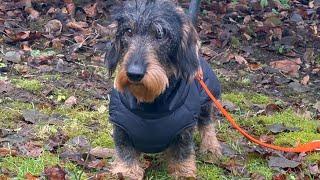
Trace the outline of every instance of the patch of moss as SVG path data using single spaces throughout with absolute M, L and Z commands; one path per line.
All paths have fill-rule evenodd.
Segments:
M 228 142 L 229 141 L 234 141 L 239 138 L 239 135 L 236 130 L 235 130 L 231 128 L 229 123 L 227 122 L 222 122 L 220 123 L 218 124 L 220 125 L 216 125 L 215 128 L 217 132 L 217 136 L 221 139 L 222 139 Z
M 114 144 L 113 139 L 111 135 L 111 129 L 102 129 L 102 132 L 94 133 L 94 137 L 92 137 L 92 145 L 93 147 L 98 146 L 112 148 L 114 147 Z
M 240 39 L 234 36 L 231 37 L 231 42 L 230 42 L 232 47 L 236 49 L 237 48 L 239 48 L 241 44 L 239 40 Z
M 33 79 L 13 79 L 12 82 L 14 84 L 19 88 L 21 88 L 31 92 L 37 92 L 41 91 L 42 87 L 43 89 L 43 85 L 40 81 Z
M 320 54 L 318 54 L 315 59 L 315 63 L 318 64 L 320 64 Z
M 273 172 L 272 169 L 269 168 L 266 160 L 254 155 L 247 158 L 249 158 L 247 164 L 246 162 L 246 167 L 248 171 L 249 172 L 253 174 L 253 173 L 257 173 L 263 176 L 267 179 L 272 179 Z
M 256 93 L 250 93 L 234 92 L 230 92 L 232 93 L 227 93 L 222 95 L 222 99 L 225 99 L 230 101 L 234 103 L 238 106 L 243 108 L 246 107 L 245 102 L 249 102 L 255 104 L 266 104 L 271 102 L 271 101 L 269 97 L 262 94 Z
M 89 178 L 82 168 L 83 167 L 80 167 L 75 164 L 70 162 L 67 162 L 63 164 L 63 167 L 67 170 L 68 170 L 70 177 L 70 179 L 82 180 L 86 180 L 89 179 Z
M 67 133 L 68 137 L 72 138 L 77 136 L 82 135 L 86 136 L 91 134 L 92 133 L 93 133 L 88 127 L 81 123 L 75 120 L 73 120 L 71 119 L 66 122 L 62 128 L 63 131 Z
M 45 167 L 49 166 L 53 166 L 59 163 L 59 161 L 58 157 L 53 155 L 53 154 L 46 152 L 41 155 L 41 156 L 37 158 L 25 157 L 13 157 L 11 156 L 3 158 L 0 162 L 0 167 L 4 167 L 5 168 L 10 172 L 16 174 L 17 178 L 20 179 L 25 179 L 25 174 L 30 173 L 33 175 L 40 175 L 43 171 Z
M 299 131 L 301 132 L 294 132 L 282 133 L 276 136 L 274 143 L 280 145 L 289 145 L 294 146 L 300 143 L 306 143 L 314 140 L 318 140 L 320 139 L 320 135 L 319 133 L 311 132 Z
M 270 99 L 269 97 L 262 94 L 256 93 L 252 93 L 254 94 L 246 94 L 247 99 L 249 97 L 251 97 L 251 99 L 250 99 L 252 103 L 257 104 L 265 104 L 270 103 Z
M 320 152 L 315 152 L 308 154 L 306 157 L 306 161 L 310 163 L 319 163 L 320 161 Z
M 70 108 L 62 106 L 55 109 L 44 109 L 43 112 L 49 114 L 64 114 L 67 118 L 64 123 L 62 129 L 71 138 L 81 135 L 88 137 L 92 143 L 96 146 L 113 147 L 112 139 L 110 134 L 111 134 L 112 127 L 108 120 L 108 115 L 106 111 L 99 111 L 99 109 L 96 111 L 89 111 L 86 107 L 78 106 L 74 108 Z
M 0 117 L 0 127 L 4 128 L 13 129 L 17 128 L 17 124 L 18 122 L 22 117 L 20 113 L 14 110 L 1 108 L 0 111 L 1 116 Z
M 227 179 L 224 175 L 223 169 L 220 168 L 214 165 L 202 163 L 199 163 L 197 169 L 198 167 L 198 175 L 200 179 L 217 180 L 223 179 Z
M 49 98 L 54 99 L 58 101 L 59 102 L 63 102 L 69 97 L 73 95 L 73 94 L 70 90 L 66 89 L 56 89 L 55 91 L 54 89 L 53 96 Z
M 50 136 L 55 135 L 58 131 L 58 127 L 54 125 L 44 124 L 38 124 L 37 126 L 36 124 L 36 129 L 35 131 L 37 138 L 44 140 L 48 139 Z
M 56 54 L 56 52 L 51 50 L 42 51 L 38 50 L 32 50 L 31 52 L 31 56 L 34 57 L 48 56 L 52 56 Z
M 33 107 L 32 104 L 19 101 L 4 100 L 4 101 L 0 103 L 0 115 L 1 113 L 0 120 L 0 127 L 6 128 L 13 129 L 17 128 L 18 122 L 22 119 L 21 110 L 30 109 L 34 108 Z
M 245 78 L 240 78 L 242 79 L 238 81 L 241 81 L 239 83 L 243 84 L 245 86 L 250 86 L 251 82 L 249 78 L 243 77 Z
M 6 102 L 6 106 L 11 108 L 12 109 L 19 110 L 19 111 L 23 110 L 30 109 L 34 108 L 34 105 L 32 103 L 28 103 L 20 101 L 9 101 L 11 102 Z
M 222 99 L 228 100 L 234 103 L 238 106 L 241 106 L 244 100 L 246 99 L 244 93 L 240 93 L 232 92 L 233 93 L 222 94 Z
M 290 109 L 288 109 L 284 111 L 270 116 L 260 116 L 243 119 L 241 119 L 238 121 L 242 126 L 246 127 L 250 127 L 251 130 L 253 130 L 254 134 L 259 135 L 264 134 L 262 133 L 267 133 L 268 131 L 266 127 L 268 125 L 279 124 L 283 124 L 287 127 L 300 129 L 299 133 L 302 132 L 310 132 L 312 137 L 314 133 L 315 134 L 320 123 L 318 121 L 312 120 L 307 119 L 295 113 Z M 280 134 L 284 134 L 286 133 L 282 133 Z
M 219 77 L 220 82 L 224 93 L 228 93 L 236 91 L 234 90 L 237 89 L 248 89 L 248 85 L 249 87 L 251 82 L 249 82 L 247 80 L 247 78 L 239 79 L 235 79 L 227 77 Z
M 61 79 L 61 75 L 59 74 L 45 74 L 40 77 L 40 78 L 47 81 L 53 81 L 60 80 Z
M 256 117 L 258 121 L 259 121 L 266 125 L 270 125 L 278 123 L 282 123 L 287 127 L 299 128 L 303 131 L 307 132 L 311 132 L 315 133 L 319 124 L 319 122 L 314 120 L 310 120 L 298 115 L 290 109 L 284 111 L 283 112 L 277 113 L 271 116 L 260 116 Z

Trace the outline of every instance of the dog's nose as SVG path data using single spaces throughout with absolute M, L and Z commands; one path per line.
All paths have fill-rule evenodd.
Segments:
M 137 82 L 141 81 L 143 79 L 145 72 L 144 68 L 140 66 L 136 65 L 132 65 L 128 67 L 127 71 L 127 75 L 130 81 Z

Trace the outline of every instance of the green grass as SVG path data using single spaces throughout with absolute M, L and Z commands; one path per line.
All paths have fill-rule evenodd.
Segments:
M 222 100 L 227 100 L 232 102 L 239 107 L 240 107 L 241 110 L 249 110 L 250 106 L 253 104 L 265 104 L 265 105 L 273 101 L 269 98 L 269 97 L 262 94 L 256 93 L 250 93 L 234 92 L 230 92 L 232 93 L 228 93 L 222 94 Z
M 59 163 L 59 158 L 49 153 L 45 153 L 40 156 L 40 157 L 36 158 L 26 157 L 13 157 L 11 156 L 3 158 L 0 161 L 0 167 L 2 167 L 6 169 L 10 172 L 16 174 L 17 179 L 24 179 L 26 174 L 30 173 L 37 176 L 41 174 L 46 166 L 53 166 Z
M 266 160 L 260 157 L 253 155 L 254 156 L 249 156 L 248 160 L 246 164 L 246 169 L 247 169 L 249 173 L 254 174 L 252 173 L 256 173 L 260 175 L 261 175 L 268 180 L 271 180 L 272 178 L 273 173 L 272 169 L 269 168 Z
M 168 175 L 166 168 L 166 166 L 162 164 L 160 167 L 157 167 L 152 169 L 148 169 L 146 172 L 146 179 L 149 180 L 173 180 L 173 178 Z
M 68 98 L 74 94 L 69 90 L 67 89 L 56 89 L 55 91 L 54 89 L 53 96 L 51 98 L 59 102 L 63 102 Z
M 13 79 L 12 82 L 14 84 L 19 88 L 21 88 L 28 91 L 33 92 L 37 92 L 41 91 L 42 87 L 43 89 L 43 85 L 40 81 L 33 79 Z
M 289 145 L 294 146 L 300 143 L 305 143 L 310 142 L 314 140 L 320 140 L 320 134 L 316 132 L 300 131 L 296 132 L 294 132 L 282 133 L 276 136 L 275 142 L 273 143 L 280 145 Z
M 228 178 L 224 175 L 224 171 L 221 168 L 214 165 L 201 163 L 198 163 L 197 167 L 198 169 L 198 176 L 200 179 L 213 180 L 227 179 Z
M 82 167 L 70 162 L 66 162 L 60 161 L 57 155 L 52 154 L 48 152 L 44 152 L 41 156 L 37 158 L 25 157 L 16 157 L 10 156 L 0 159 L 0 167 L 4 168 L 9 171 L 9 172 L 14 174 L 15 178 L 13 179 L 25 179 L 25 174 L 29 173 L 35 176 L 40 176 L 43 172 L 46 167 L 49 167 L 57 165 L 61 166 L 61 167 L 67 171 L 70 178 L 70 179 L 74 180 L 79 179 L 84 180 L 88 179 L 86 173 L 82 173 L 83 169 Z M 80 173 L 81 174 L 82 174 L 81 178 L 79 178 Z
M 308 154 L 306 157 L 306 161 L 310 163 L 320 163 L 320 152 L 315 152 Z
M 48 56 L 52 56 L 56 54 L 56 52 L 48 49 L 49 50 L 44 51 L 36 50 L 32 50 L 31 52 L 31 56 L 34 57 Z
M 112 135 L 111 128 L 107 128 L 109 129 L 105 129 L 101 132 L 96 133 L 92 134 L 93 135 L 89 138 L 92 139 L 92 146 L 98 146 L 112 148 L 114 147 L 114 144 L 113 139 L 111 135 Z
M 18 123 L 22 118 L 22 116 L 21 111 L 27 109 L 32 109 L 33 107 L 34 106 L 30 103 L 26 103 L 18 101 L 5 100 L 0 103 L 0 127 L 5 128 L 11 128 L 13 129 L 18 128 Z

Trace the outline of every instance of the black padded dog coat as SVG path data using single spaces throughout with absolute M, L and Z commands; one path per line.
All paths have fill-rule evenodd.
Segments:
M 124 130 L 128 135 L 133 146 L 139 151 L 147 153 L 156 153 L 165 150 L 179 133 L 185 129 L 196 125 L 198 117 L 200 113 L 200 108 L 208 103 L 211 103 L 209 98 L 205 92 L 201 87 L 197 80 L 189 82 L 182 79 L 170 79 L 169 86 L 153 103 L 138 103 L 135 97 L 127 90 L 121 93 L 114 89 L 112 90 L 110 103 L 109 107 L 110 121 Z M 203 73 L 205 82 L 213 94 L 218 98 L 220 97 L 220 84 L 216 76 L 209 65 L 205 60 L 201 59 L 200 63 Z

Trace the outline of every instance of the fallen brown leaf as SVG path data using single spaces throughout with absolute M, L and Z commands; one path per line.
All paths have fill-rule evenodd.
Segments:
M 64 46 L 60 39 L 56 38 L 52 40 L 52 48 L 56 49 L 57 50 L 62 50 L 63 46 Z
M 244 17 L 243 24 L 248 24 L 251 19 L 251 16 L 249 15 L 247 15 Z
M 279 173 L 280 174 L 276 174 L 272 176 L 272 180 L 286 180 L 287 179 L 285 174 Z
M 90 177 L 92 177 L 92 180 L 107 180 L 105 179 L 115 180 L 119 179 L 118 177 L 110 172 L 104 172 L 96 174 Z
M 271 156 L 269 160 L 268 161 L 268 166 L 271 167 L 289 168 L 294 168 L 300 165 L 301 163 L 296 161 L 285 159 L 287 158 L 281 157 L 277 157 Z
M 11 32 L 12 33 L 6 33 L 6 35 L 7 35 L 9 39 L 7 41 L 10 43 L 14 43 L 18 42 L 23 41 L 35 40 L 41 38 L 41 33 L 37 31 L 20 31 L 22 32 L 15 33 L 15 34 Z
M 243 57 L 239 55 L 236 55 L 234 56 L 237 63 L 238 62 L 240 64 L 248 64 L 247 60 Z
M 75 36 L 74 39 L 77 43 L 85 43 L 85 39 L 83 35 L 77 35 L 79 36 Z
M 206 56 L 210 57 L 210 58 L 218 54 L 209 47 L 211 46 L 203 46 L 201 49 L 202 53 Z
M 5 92 L 9 92 L 13 90 L 15 88 L 11 85 L 12 84 L 8 82 L 3 80 L 1 81 L 0 79 L 0 92 L 1 94 Z
M 307 75 L 306 76 L 305 75 L 301 81 L 301 84 L 306 85 L 309 83 L 310 77 L 311 76 Z
M 59 20 L 55 19 L 51 20 L 45 25 L 45 30 L 49 35 L 50 36 L 59 36 L 61 34 L 62 28 L 62 24 Z
M 278 69 L 283 72 L 287 74 L 292 76 L 297 75 L 299 68 L 300 70 L 300 65 L 299 65 L 301 61 L 299 62 L 300 61 L 284 60 L 280 60 L 278 61 L 274 61 L 270 63 L 271 67 Z
M 89 27 L 87 26 L 89 25 L 85 22 L 73 22 L 75 21 L 67 23 L 66 27 L 67 26 L 69 28 L 80 31 L 85 31 L 85 28 Z
M 16 156 L 18 154 L 16 150 L 12 149 L 9 149 L 4 147 L 0 147 L 0 157 L 11 156 Z
M 73 96 L 70 96 L 65 102 L 64 104 L 68 107 L 71 107 L 77 104 L 77 98 Z
M 113 157 L 115 152 L 114 153 L 114 149 L 105 148 L 101 147 L 96 147 L 92 149 L 91 148 L 90 153 L 91 155 L 102 158 L 108 158 Z
M 20 146 L 19 145 L 19 150 L 24 154 L 27 156 L 32 157 L 38 157 L 42 154 L 43 150 L 43 149 L 39 143 L 31 141 L 30 141 L 26 143 Z
M 0 180 L 10 180 L 10 177 L 6 175 L 2 174 L 0 174 Z
M 25 179 L 28 180 L 38 180 L 41 179 L 37 176 L 35 176 L 30 173 L 26 173 L 25 175 Z
M 24 43 L 22 44 L 20 45 L 22 46 L 20 46 L 23 51 L 32 51 L 32 49 L 28 44 Z
M 106 165 L 105 161 L 97 159 L 98 160 L 96 160 L 89 162 L 87 166 L 89 167 L 87 168 L 97 169 L 99 169 L 97 170 L 101 169 L 106 166 Z
M 250 69 L 250 70 L 254 71 L 262 69 L 261 65 L 259 63 L 253 62 L 251 63 L 248 64 L 248 65 Z
M 95 17 L 97 14 L 97 3 L 93 3 L 95 4 L 89 4 L 87 5 L 83 8 L 85 12 L 88 17 Z
M 64 180 L 66 179 L 66 175 L 67 173 L 58 165 L 51 167 L 46 167 L 44 171 L 45 176 L 50 180 Z
M 276 112 L 280 112 L 281 111 L 281 107 L 278 106 L 278 105 L 271 103 L 273 104 L 268 104 L 265 109 L 265 113 L 268 115 L 271 115 L 275 113 Z
M 261 135 L 259 139 L 260 141 L 265 143 L 272 144 L 274 142 L 275 138 L 273 135 Z
M 51 152 L 55 151 L 55 150 L 65 144 L 68 139 L 68 136 L 60 129 L 58 129 L 58 132 L 53 135 L 49 137 L 48 141 L 47 141 L 45 146 L 47 150 L 49 150 Z
M 69 14 L 72 14 L 75 10 L 75 5 L 72 1 L 68 2 L 64 1 L 66 2 L 66 9 Z
M 29 14 L 28 18 L 32 20 L 35 20 L 39 18 L 40 14 L 39 12 L 30 7 L 28 9 L 27 7 L 25 11 Z

